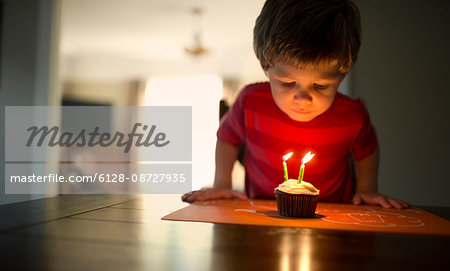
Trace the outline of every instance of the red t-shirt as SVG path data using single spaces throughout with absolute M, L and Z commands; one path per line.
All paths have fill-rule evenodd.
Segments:
M 354 100 L 338 92 L 333 103 L 327 111 L 308 122 L 300 122 L 293 120 L 278 108 L 273 99 L 269 82 L 248 85 L 244 88 L 235 102 L 222 119 L 216 136 L 221 140 L 236 146 L 245 145 L 243 161 L 246 173 L 245 181 L 246 195 L 251 198 L 274 198 L 274 190 L 284 179 L 282 156 L 290 152 L 295 153 L 287 162 L 289 178 L 294 179 L 298 178 L 301 158 L 309 151 L 315 154 L 314 158 L 306 164 L 304 180 L 311 183 L 320 190 L 320 201 L 346 202 L 350 201 L 353 193 L 352 179 L 349 161 L 349 156 L 352 152 L 354 157 L 358 161 L 373 153 L 377 147 L 377 141 L 375 131 L 370 121 L 369 115 L 363 103 L 359 100 Z

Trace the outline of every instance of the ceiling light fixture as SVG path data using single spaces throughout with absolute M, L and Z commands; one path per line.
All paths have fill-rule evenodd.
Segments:
M 202 35 L 201 30 L 201 18 L 203 11 L 200 7 L 195 7 L 190 10 L 192 11 L 191 12 L 193 17 L 193 46 L 184 48 L 186 53 L 187 53 L 194 56 L 201 56 L 207 54 L 209 50 L 202 45 L 201 39 Z

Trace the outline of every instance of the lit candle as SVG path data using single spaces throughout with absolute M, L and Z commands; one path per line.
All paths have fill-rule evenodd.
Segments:
M 314 156 L 316 154 L 311 154 L 311 152 L 309 152 L 302 158 L 301 162 L 301 166 L 300 169 L 299 177 L 298 179 L 300 184 L 302 182 L 305 169 L 305 164 L 311 160 Z
M 285 181 L 288 181 L 288 174 L 286 161 L 292 156 L 293 152 L 291 152 L 283 156 L 283 161 L 284 175 Z

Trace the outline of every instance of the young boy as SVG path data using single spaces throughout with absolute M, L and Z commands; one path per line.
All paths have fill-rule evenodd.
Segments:
M 361 101 L 351 99 L 337 92 L 338 87 L 357 59 L 360 43 L 360 17 L 356 5 L 349 0 L 267 0 L 256 22 L 254 30 L 254 50 L 270 82 L 247 85 L 222 120 L 217 134 L 218 138 L 216 149 L 216 169 L 214 187 L 185 194 L 181 200 L 189 202 L 226 198 L 274 198 L 274 190 L 283 180 L 282 156 L 292 151 L 294 155 L 288 162 L 288 171 L 292 178 L 297 177 L 301 158 L 309 151 L 317 155 L 306 165 L 305 179 L 319 189 L 321 201 L 364 203 L 381 205 L 386 208 L 406 208 L 410 205 L 403 201 L 382 195 L 377 192 L 377 178 L 379 151 L 375 132 L 366 109 Z M 243 161 L 246 172 L 245 187 L 246 195 L 231 189 L 231 172 L 241 146 L 245 147 Z M 353 156 L 356 173 L 356 185 L 352 180 L 350 156 Z

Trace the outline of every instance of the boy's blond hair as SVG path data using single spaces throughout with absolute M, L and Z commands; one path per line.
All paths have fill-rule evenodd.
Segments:
M 360 34 L 361 30 L 359 10 L 351 0 L 266 0 L 262 10 L 256 21 L 254 29 L 254 49 L 263 69 L 266 70 L 277 61 L 286 62 L 301 68 L 306 67 L 329 69 L 345 74 L 348 72 L 356 61 L 360 45 Z

